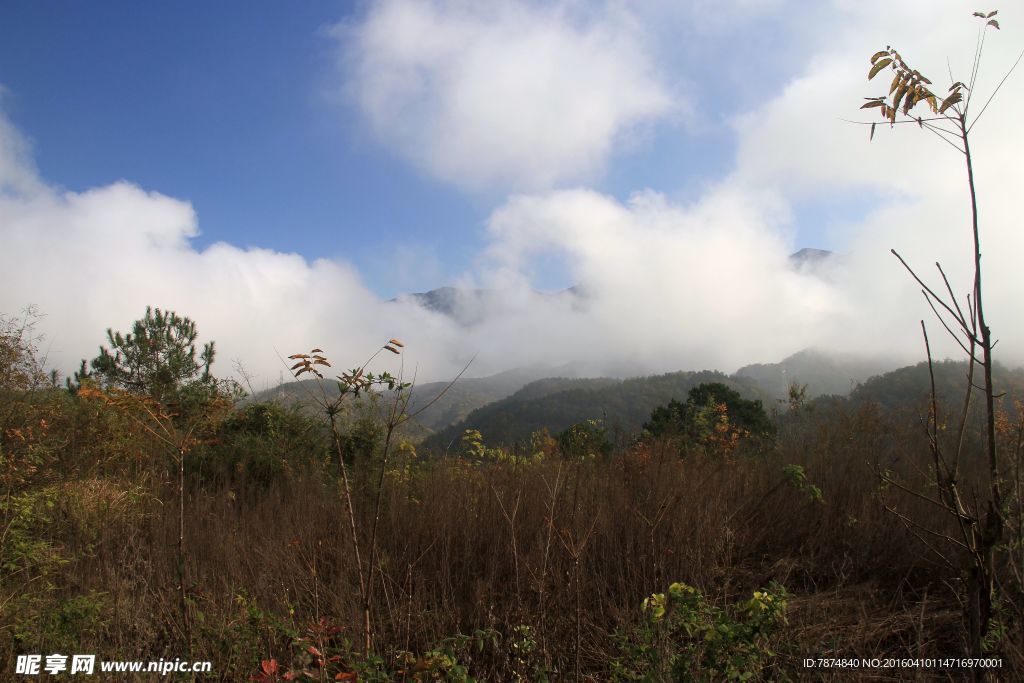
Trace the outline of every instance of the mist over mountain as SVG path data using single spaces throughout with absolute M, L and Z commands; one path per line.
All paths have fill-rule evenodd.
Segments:
M 424 436 L 461 420 L 474 410 L 515 393 L 530 383 L 543 383 L 547 377 L 574 377 L 577 369 L 570 365 L 557 367 L 541 366 L 513 369 L 485 377 L 461 377 L 454 381 L 429 382 L 413 386 L 408 411 L 414 418 L 415 431 Z M 273 388 L 258 392 L 247 400 L 253 402 L 273 402 L 313 411 L 317 410 L 317 401 L 325 395 L 330 401 L 339 395 L 337 381 L 328 380 L 323 382 L 323 395 L 315 380 L 307 379 L 296 382 L 285 382 Z
M 460 325 L 468 327 L 484 322 L 488 318 L 502 313 L 513 303 L 510 299 L 509 293 L 494 289 L 464 288 L 446 286 L 424 292 L 407 294 L 391 299 L 387 303 L 410 303 L 427 311 L 444 315 Z M 586 297 L 584 288 L 574 286 L 557 292 L 535 292 L 538 297 L 565 300 L 575 309 L 583 305 Z
M 483 323 L 489 318 L 504 314 L 521 302 L 521 293 L 507 290 L 466 287 L 444 286 L 430 290 L 400 295 L 385 302 L 392 304 L 398 303 L 411 304 L 426 311 L 443 315 L 461 326 L 470 327 Z M 592 292 L 585 284 L 578 284 L 559 291 L 547 292 L 531 290 L 530 295 L 540 298 L 540 304 L 555 303 L 567 303 L 572 311 L 584 311 Z M 833 251 L 814 248 L 803 248 L 789 255 L 789 266 L 795 271 L 819 274 L 828 267 Z
M 735 376 L 748 378 L 764 390 L 778 399 L 787 396 L 790 385 L 806 385 L 807 395 L 811 397 L 828 394 L 845 395 L 873 376 L 895 369 L 893 362 L 882 358 L 830 353 L 814 349 L 808 349 L 798 352 L 777 363 L 760 363 L 744 366 L 736 371 Z

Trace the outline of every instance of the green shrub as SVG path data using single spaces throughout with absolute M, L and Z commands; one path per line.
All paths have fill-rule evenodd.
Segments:
M 617 635 L 621 654 L 612 664 L 614 679 L 621 681 L 748 681 L 762 672 L 768 659 L 774 654 L 769 647 L 769 640 L 780 625 L 784 624 L 788 597 L 783 587 L 774 583 L 766 590 L 755 592 L 752 598 L 728 611 L 709 603 L 698 589 L 682 583 L 672 583 L 667 593 L 657 593 L 644 600 L 642 623 L 627 634 L 620 631 Z
M 258 403 L 233 411 L 221 425 L 211 442 L 197 447 L 189 456 L 193 461 L 192 471 L 198 474 L 203 483 L 255 484 L 259 487 L 269 486 L 272 482 L 290 479 L 297 470 L 315 471 L 327 461 L 329 444 L 326 432 L 320 421 L 289 408 L 269 403 Z
M 612 448 L 612 444 L 607 435 L 607 431 L 598 420 L 588 420 L 573 425 L 561 433 L 558 438 L 558 446 L 565 457 L 572 459 L 583 459 L 610 455 Z
M 643 425 L 643 433 L 646 438 L 659 437 L 672 439 L 684 446 L 699 446 L 723 453 L 731 452 L 741 441 L 750 437 L 768 436 L 776 431 L 760 400 L 745 400 L 738 392 L 721 383 L 703 383 L 691 389 L 685 403 L 674 399 L 667 404 L 654 409 L 648 422 Z

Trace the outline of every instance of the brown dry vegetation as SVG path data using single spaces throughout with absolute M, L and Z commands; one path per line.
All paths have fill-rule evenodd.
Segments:
M 186 454 L 185 525 L 186 620 L 177 583 L 178 490 L 173 452 L 119 403 L 54 389 L 27 362 L 20 372 L 9 362 L 2 400 L 3 570 L 0 582 L 0 659 L 7 680 L 17 653 L 96 652 L 100 659 L 189 659 L 213 661 L 213 680 L 245 681 L 269 660 L 319 678 L 360 669 L 363 680 L 536 680 L 610 680 L 645 598 L 677 581 L 695 586 L 716 606 L 735 605 L 775 580 L 788 591 L 787 623 L 763 635 L 758 646 L 768 655 L 759 678 L 808 678 L 803 657 L 957 657 L 965 652 L 957 578 L 919 537 L 883 508 L 874 464 L 889 463 L 927 493 L 927 442 L 910 412 L 882 411 L 873 403 L 817 402 L 779 418 L 780 432 L 769 441 L 750 440 L 729 452 L 685 452 L 666 441 L 635 445 L 603 457 L 567 458 L 548 440 L 536 457 L 514 458 L 493 449 L 486 460 L 397 452 L 384 477 L 373 606 L 374 650 L 369 656 L 360 648 L 362 621 L 359 581 L 337 469 L 323 423 L 277 407 L 250 407 L 221 415 Z M 1004 553 L 1002 633 L 988 644 L 1009 679 L 1023 667 L 1010 552 Z M 375 505 L 374 461 L 354 459 L 350 461 L 356 529 L 365 536 Z M 924 528 L 943 530 L 941 515 L 924 499 L 885 492 L 886 500 Z M 877 680 L 957 678 L 958 672 L 906 669 L 858 673 Z M 786 465 L 800 465 L 823 496 L 820 502 L 785 475 Z M 3 342 L 20 361 L 33 360 L 25 335 L 8 330 Z M 338 657 L 321 671 L 309 646 Z M 848 678 L 850 673 L 814 671 L 817 679 Z

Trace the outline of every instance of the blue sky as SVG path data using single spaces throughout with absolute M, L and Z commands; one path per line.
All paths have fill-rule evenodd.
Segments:
M 585 357 L 593 369 L 667 370 L 772 361 L 811 345 L 852 352 L 916 355 L 920 301 L 887 251 L 893 246 L 927 264 L 941 257 L 955 273 L 963 219 L 962 164 L 924 136 L 889 130 L 868 144 L 857 106 L 884 86 L 866 82 L 867 55 L 892 42 L 944 81 L 946 58 L 959 77 L 970 64 L 977 28 L 961 0 L 886 2 L 768 0 L 674 1 L 370 0 L 363 2 L 3 3 L 0 14 L 0 229 L 9 247 L 0 258 L 0 313 L 9 315 L 33 303 L 44 312 L 55 365 L 66 370 L 97 347 L 106 326 L 125 327 L 150 303 L 191 315 L 233 357 L 270 376 L 278 372 L 273 350 L 336 343 L 343 349 L 362 348 L 399 333 L 412 340 L 423 365 L 440 374 L 479 353 L 479 373 L 534 362 L 557 364 Z M 1013 221 L 1022 134 L 1014 116 L 1024 91 L 1016 74 L 975 136 L 992 254 L 993 310 L 1011 311 L 1022 293 L 1011 257 L 1022 245 Z M 487 322 L 466 330 L 408 305 L 381 305 L 381 299 L 449 284 L 500 289 L 508 298 Z M 1004 29 L 989 39 L 980 87 L 991 89 L 1024 44 L 1024 15 L 1009 8 L 1000 13 Z M 785 257 L 804 246 L 834 249 L 842 256 L 828 273 L 794 272 Z M 586 307 L 534 296 L 579 282 L 590 286 Z M 1004 348 L 1021 351 L 1012 329 Z

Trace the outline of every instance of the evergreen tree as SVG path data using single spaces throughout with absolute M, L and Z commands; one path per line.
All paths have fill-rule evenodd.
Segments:
M 654 409 L 648 422 L 643 425 L 644 435 L 656 437 L 661 436 L 678 437 L 699 442 L 705 440 L 714 428 L 715 422 L 721 413 L 720 407 L 725 405 L 725 413 L 732 428 L 747 432 L 751 435 L 765 435 L 774 432 L 774 426 L 765 411 L 761 401 L 744 399 L 738 392 L 722 383 L 714 382 L 701 384 L 692 388 L 685 403 L 675 399 Z
M 197 357 L 196 345 L 197 331 L 195 322 L 172 311 L 164 312 L 157 308 L 147 307 L 145 317 L 134 322 L 131 333 L 125 334 L 107 329 L 109 348 L 100 345 L 99 355 L 87 363 L 83 358 L 80 371 L 75 373 L 74 380 L 68 380 L 68 388 L 75 393 L 84 379 L 91 379 L 104 388 L 117 387 L 129 392 L 150 397 L 158 401 L 165 402 L 179 399 L 185 391 L 214 389 L 216 384 L 209 371 L 215 354 L 213 341 L 205 344 Z

